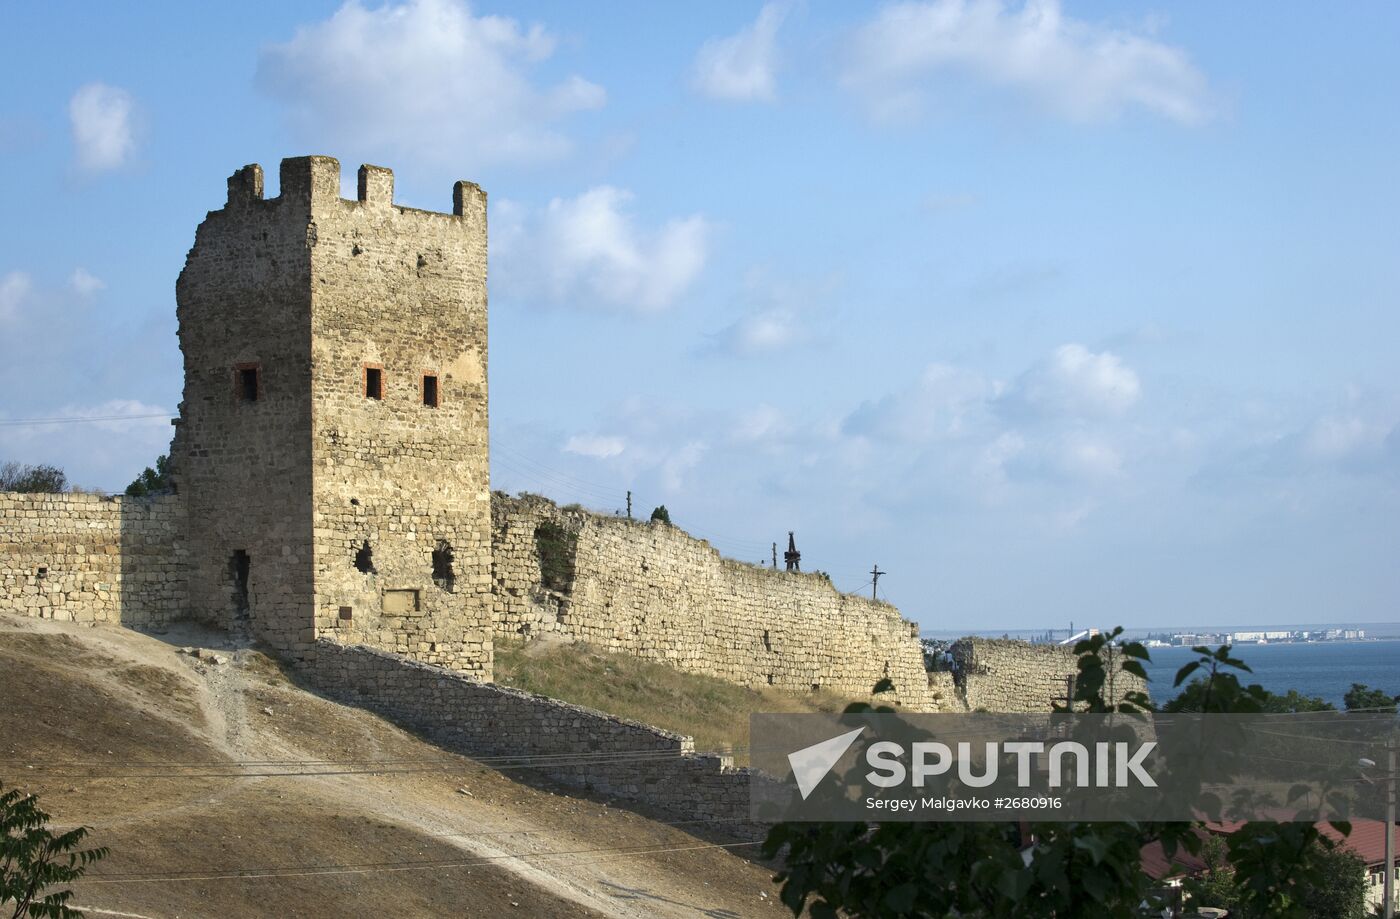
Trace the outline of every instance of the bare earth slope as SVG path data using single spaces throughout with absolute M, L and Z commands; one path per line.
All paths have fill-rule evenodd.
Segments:
M 314 917 L 365 916 L 524 917 L 785 916 L 767 871 L 690 829 L 515 781 L 468 759 L 444 753 L 368 713 L 321 699 L 290 684 L 268 658 L 250 649 L 216 650 L 217 661 L 180 652 L 182 646 L 218 648 L 219 635 L 191 631 L 157 638 L 117 628 L 90 628 L 0 614 L 0 784 L 36 792 L 58 825 L 91 825 L 91 844 L 110 846 L 113 854 L 76 887 L 76 902 L 96 917 Z

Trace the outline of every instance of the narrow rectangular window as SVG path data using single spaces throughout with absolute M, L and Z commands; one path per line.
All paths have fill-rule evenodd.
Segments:
M 439 404 L 439 395 L 438 376 L 431 374 L 425 374 L 422 379 L 422 401 L 425 406 L 436 408 Z
M 366 365 L 364 371 L 364 393 L 366 398 L 381 400 L 383 396 L 383 371 L 381 367 Z
M 249 402 L 259 401 L 261 394 L 260 365 L 255 363 L 242 363 L 236 365 L 234 381 L 236 398 L 240 401 Z

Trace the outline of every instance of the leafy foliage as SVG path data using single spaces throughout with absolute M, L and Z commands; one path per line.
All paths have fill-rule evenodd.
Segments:
M 861 823 L 775 824 L 764 846 L 767 857 L 786 855 L 780 875 L 783 902 L 798 916 L 805 908 L 816 919 L 839 916 L 1016 917 L 1140 916 L 1143 903 L 1152 903 L 1152 882 L 1141 868 L 1142 846 L 1157 840 L 1170 859 L 1180 850 L 1199 854 L 1210 837 L 1202 823 Z M 1334 885 L 1350 886 L 1363 876 L 1355 872 L 1338 879 L 1341 851 L 1311 823 L 1252 823 L 1211 844 L 1218 872 L 1205 879 L 1243 915 L 1287 919 L 1332 914 L 1314 910 L 1321 897 L 1343 895 Z M 1057 709 L 1096 713 L 1150 711 L 1150 701 L 1135 690 L 1118 697 L 1112 690 L 1121 673 L 1144 677 L 1149 653 L 1139 642 L 1115 643 L 1121 628 L 1077 643 L 1078 675 L 1071 704 Z M 1193 649 L 1199 656 L 1178 671 L 1175 686 L 1200 675 L 1183 695 L 1194 712 L 1259 713 L 1269 700 L 1241 684 L 1234 671 L 1250 672 L 1226 647 Z M 1351 827 L 1336 823 L 1344 834 Z
M 7 462 L 0 466 L 0 491 L 34 493 L 61 493 L 67 490 L 67 482 L 66 475 L 62 469 L 49 465 L 27 465 L 14 462 Z
M 660 522 L 669 525 L 672 523 L 669 513 L 664 504 L 655 508 L 651 513 L 650 520 L 654 522 Z
M 50 815 L 38 808 L 37 797 L 12 789 L 0 792 L 0 906 L 14 906 L 13 919 L 70 919 L 84 915 L 67 905 L 73 895 L 69 889 L 47 892 L 49 888 L 70 883 L 81 877 L 89 865 L 107 856 L 108 850 L 104 847 L 85 849 L 78 848 L 89 833 L 85 826 L 56 835 L 47 828 Z
M 125 494 L 129 496 L 144 496 L 168 493 L 174 491 L 174 486 L 169 467 L 169 459 L 167 455 L 162 455 L 156 459 L 155 468 L 147 467 L 125 490 Z
M 1354 683 L 1344 696 L 1344 703 L 1346 711 L 1365 710 L 1374 710 L 1394 713 L 1397 709 L 1397 697 L 1393 697 L 1378 689 L 1371 689 L 1364 684 Z

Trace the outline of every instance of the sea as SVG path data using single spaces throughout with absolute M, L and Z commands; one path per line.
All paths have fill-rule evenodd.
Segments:
M 1245 662 L 1252 670 L 1251 674 L 1237 673 L 1243 684 L 1257 683 L 1270 692 L 1283 693 L 1295 688 L 1302 695 L 1321 698 L 1341 708 L 1345 694 L 1355 682 L 1400 696 L 1400 639 L 1383 640 L 1249 644 L 1238 644 L 1233 647 L 1231 655 Z M 1173 682 L 1178 668 L 1198 657 L 1187 647 L 1150 648 L 1151 661 L 1146 667 L 1150 683 L 1149 692 L 1154 701 L 1161 702 L 1176 694 Z

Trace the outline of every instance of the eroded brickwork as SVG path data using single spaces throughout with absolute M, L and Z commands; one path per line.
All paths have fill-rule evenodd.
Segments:
M 148 498 L 106 497 L 84 494 L 21 494 L 0 492 L 0 608 L 31 616 L 66 621 L 116 623 L 137 628 L 158 628 L 183 615 L 188 605 L 183 503 L 173 495 Z
M 307 654 L 319 634 L 378 647 L 424 661 L 490 676 L 489 496 L 486 394 L 486 197 L 474 184 L 457 183 L 452 215 L 395 207 L 389 170 L 362 167 L 357 201 L 340 198 L 340 164 L 327 156 L 283 160 L 278 198 L 264 199 L 261 168 L 249 165 L 230 178 L 228 202 L 201 224 L 176 289 L 187 383 L 172 458 L 177 484 L 189 504 L 192 612 L 201 618 L 249 632 L 292 654 Z
M 674 527 L 564 510 L 542 498 L 493 495 L 493 548 L 498 634 L 531 636 L 552 633 L 746 685 L 770 685 L 801 693 L 817 687 L 857 697 L 866 696 L 885 678 L 895 686 L 892 700 L 921 711 L 933 708 L 916 627 L 890 605 L 839 593 L 821 575 L 780 572 L 725 559 L 707 543 Z
M 1077 657 L 1069 646 L 1034 644 L 1015 640 L 966 638 L 953 643 L 949 654 L 953 668 L 950 675 L 954 685 L 952 710 L 1027 713 L 1048 712 L 1053 702 L 1065 702 L 1069 678 L 1077 673 Z M 1118 672 L 1115 663 L 1112 683 L 1105 687 L 1105 697 L 1111 702 L 1117 703 L 1130 691 L 1146 692 L 1146 683 L 1139 678 Z M 947 687 L 948 676 L 938 680 L 940 687 Z

